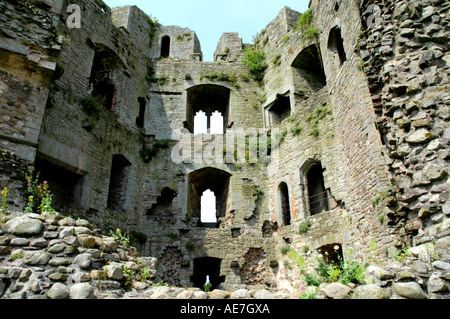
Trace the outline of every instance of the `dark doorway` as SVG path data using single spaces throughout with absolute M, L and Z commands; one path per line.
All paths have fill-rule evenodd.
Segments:
M 289 199 L 289 192 L 287 184 L 283 182 L 283 183 L 280 184 L 279 188 L 281 205 L 283 221 L 283 225 L 290 225 L 291 223 L 291 213 Z
M 330 244 L 322 246 L 318 249 L 317 249 L 323 257 L 326 264 L 331 264 L 340 265 L 343 260 L 343 256 L 342 245 L 338 243 L 333 243 L 335 244 Z
M 144 98 L 140 97 L 138 99 L 139 107 L 139 111 L 138 116 L 136 119 L 136 125 L 141 128 L 145 127 L 144 126 L 145 117 L 146 105 L 146 101 Z
M 311 215 L 319 214 L 323 211 L 329 211 L 328 198 L 328 193 L 324 185 L 323 170 L 321 164 L 314 164 L 307 174 L 308 193 L 308 197 L 310 212 Z
M 104 108 L 111 111 L 112 110 L 115 92 L 115 88 L 111 81 L 107 80 L 103 80 L 98 83 L 93 92 L 92 95 L 96 98 L 102 103 Z
M 195 287 L 199 288 L 203 290 L 205 285 L 207 276 L 209 276 L 210 282 L 212 286 L 210 290 L 218 289 L 221 283 L 225 282 L 225 276 L 220 276 L 221 265 L 222 259 L 209 257 L 203 257 L 194 259 L 194 265 L 193 274 L 191 277 L 191 281 Z
M 126 210 L 126 202 L 129 176 L 131 167 L 131 163 L 122 155 L 114 155 L 113 158 L 111 169 L 110 181 L 108 197 L 107 206 L 109 208 L 116 211 L 123 212 Z
M 81 202 L 84 178 L 83 176 L 68 170 L 38 157 L 37 156 L 35 163 L 36 172 L 40 172 L 39 182 L 44 182 L 45 181 L 48 183 L 50 192 L 53 194 L 53 208 L 63 212 L 66 209 L 77 208 L 81 207 Z
M 168 58 L 170 55 L 170 43 L 171 41 L 169 36 L 164 36 L 161 41 L 161 57 L 164 58 Z

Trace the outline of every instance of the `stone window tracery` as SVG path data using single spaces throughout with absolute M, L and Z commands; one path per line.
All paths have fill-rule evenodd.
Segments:
M 187 110 L 185 126 L 192 134 L 216 134 L 220 135 L 225 134 L 225 130 L 229 127 L 229 113 L 230 89 L 220 85 L 205 84 L 201 85 L 195 86 L 187 90 Z

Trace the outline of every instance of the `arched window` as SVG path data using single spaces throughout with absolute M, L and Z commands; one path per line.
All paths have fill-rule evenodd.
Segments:
M 198 112 L 197 112 L 194 118 L 194 134 L 207 134 L 208 132 L 208 119 L 205 112 L 201 111 L 200 111 Z
M 229 127 L 229 113 L 230 89 L 220 85 L 205 84 L 201 84 L 188 89 L 187 92 L 187 99 L 186 120 L 185 124 L 191 133 L 198 134 L 202 133 L 219 134 L 224 134 L 227 127 Z M 197 122 L 196 117 L 201 110 L 202 116 L 206 116 L 206 122 Z M 201 129 L 198 129 L 197 125 L 201 125 Z
M 345 52 L 343 39 L 341 34 L 341 30 L 338 26 L 334 26 L 330 31 L 328 42 L 328 49 L 334 53 L 338 55 L 340 64 L 341 66 L 346 60 L 346 54 Z
M 217 223 L 216 208 L 217 203 L 216 202 L 216 197 L 213 191 L 212 191 L 208 189 L 203 194 L 201 198 L 201 222 L 204 223 Z
M 218 112 L 220 111 L 216 111 L 211 115 L 210 120 L 210 134 L 220 134 L 218 135 L 224 134 L 224 123 L 222 113 Z
M 328 198 L 328 193 L 324 185 L 323 171 L 322 167 L 320 163 L 316 163 L 311 166 L 306 175 L 308 196 L 309 210 L 311 215 L 319 214 L 323 211 L 329 211 Z
M 199 227 L 220 227 L 220 219 L 226 216 L 227 210 L 230 204 L 230 179 L 231 175 L 227 172 L 214 168 L 208 167 L 190 173 L 188 177 L 189 190 L 188 193 L 188 209 L 187 216 L 189 220 L 195 219 Z
M 169 36 L 164 36 L 161 40 L 161 58 L 168 58 L 170 55 L 170 49 L 171 41 Z
M 283 181 L 279 186 L 279 195 L 280 205 L 279 209 L 281 210 L 281 214 L 283 221 L 283 225 L 290 225 L 291 223 L 291 212 L 289 196 L 289 190 L 287 184 Z

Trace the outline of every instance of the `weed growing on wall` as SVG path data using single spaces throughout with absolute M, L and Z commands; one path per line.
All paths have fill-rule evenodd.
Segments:
M 57 214 L 55 210 L 52 206 L 53 200 L 53 196 L 50 191 L 48 182 L 46 181 L 39 183 L 39 179 L 40 173 L 36 172 L 34 168 L 30 168 L 27 175 L 25 177 L 27 184 L 27 190 L 28 202 L 24 212 L 31 213 L 35 213 L 45 215 L 52 215 Z
M 368 265 L 362 265 L 353 259 L 352 255 L 350 254 L 347 260 L 344 261 L 342 257 L 338 254 L 338 262 L 334 263 L 329 263 L 327 264 L 323 258 L 323 255 L 320 255 L 318 266 L 316 269 L 317 273 L 321 276 L 320 280 L 324 282 L 339 282 L 345 285 L 352 283 L 356 284 L 361 283 L 365 283 L 365 270 Z M 336 245 L 335 250 L 339 249 Z
M 128 234 L 124 234 L 120 229 L 116 229 L 116 230 L 114 233 L 111 229 L 110 232 L 110 236 L 120 242 L 123 246 L 128 247 L 129 247 L 130 243 L 130 237 Z
M 82 108 L 82 109 L 88 116 L 93 118 L 97 120 L 99 119 L 99 116 L 103 108 L 103 106 L 105 102 L 105 98 L 94 97 L 90 96 L 85 96 L 81 99 L 80 104 Z
M 299 234 L 306 234 L 311 227 L 312 226 L 312 222 L 310 221 L 309 221 L 302 223 L 299 227 Z
M 150 48 L 153 39 L 156 33 L 157 29 L 160 25 L 157 19 L 158 18 L 153 18 L 153 20 L 150 16 L 148 20 L 150 27 L 150 31 L 149 35 L 150 39 Z
M 305 120 L 310 123 L 312 124 L 309 133 L 313 136 L 319 136 L 318 123 L 328 115 L 332 115 L 332 110 L 325 105 L 321 106 L 318 106 L 315 110 L 314 112 L 308 114 Z
M 296 30 L 300 30 L 301 32 L 301 37 L 306 40 L 317 38 L 318 38 L 319 34 L 317 27 L 313 27 L 312 25 L 313 17 L 311 9 L 310 9 L 303 13 L 300 17 L 298 23 L 294 28 Z
M 268 65 L 266 61 L 266 54 L 264 51 L 260 51 L 253 48 L 246 48 L 244 57 L 242 61 L 246 65 L 247 65 L 253 78 L 257 81 L 261 81 L 264 77 L 264 73 L 267 69 Z
M 212 72 L 214 73 L 206 74 L 200 74 L 200 79 L 206 78 L 207 79 L 211 81 L 218 80 L 218 81 L 229 82 L 234 86 L 232 87 L 238 88 L 240 87 L 239 82 L 238 84 L 236 76 L 232 75 L 228 75 L 224 73 L 220 72 Z
M 150 162 L 154 156 L 155 157 L 160 149 L 168 149 L 170 145 L 170 143 L 175 141 L 168 139 L 165 139 L 161 140 L 155 140 L 152 145 L 151 147 L 146 146 L 144 142 L 143 144 L 143 148 L 140 152 L 141 157 L 145 163 L 150 163 Z
M 7 197 L 8 191 L 6 186 L 1 192 L 2 204 L 1 208 L 2 218 L 6 215 L 7 201 Z

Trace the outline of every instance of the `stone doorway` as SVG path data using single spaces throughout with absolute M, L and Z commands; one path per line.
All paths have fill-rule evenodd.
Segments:
M 316 249 L 323 255 L 324 261 L 327 265 L 330 264 L 340 265 L 341 263 L 344 259 L 343 255 L 342 244 L 338 243 L 332 243 L 334 244 L 329 244 L 319 247 L 321 248 Z
M 222 259 L 209 257 L 203 257 L 194 259 L 193 275 L 191 277 L 191 281 L 193 284 L 193 286 L 199 288 L 203 290 L 206 278 L 208 275 L 212 286 L 210 290 L 218 289 L 221 284 L 225 281 L 225 276 L 220 276 L 221 267 Z

